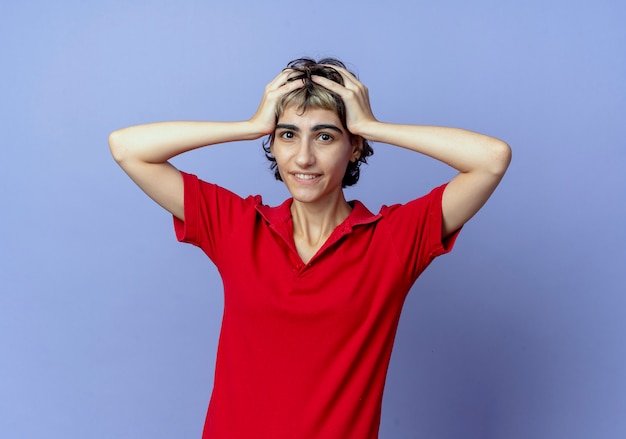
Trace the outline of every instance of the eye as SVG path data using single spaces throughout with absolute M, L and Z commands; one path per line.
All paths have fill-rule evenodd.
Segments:
M 284 131 L 279 134 L 280 139 L 286 139 L 284 140 L 292 139 L 296 136 L 295 135 L 292 131 Z
M 333 136 L 327 133 L 322 133 L 318 135 L 318 139 L 324 142 L 328 142 L 333 140 Z

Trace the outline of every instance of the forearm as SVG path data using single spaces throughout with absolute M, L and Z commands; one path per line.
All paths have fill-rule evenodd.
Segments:
M 137 160 L 148 163 L 162 163 L 177 155 L 200 147 L 233 141 L 256 139 L 265 134 L 248 121 L 242 122 L 215 122 L 175 121 L 173 122 L 162 122 L 133 126 L 115 131 L 109 136 L 109 144 L 114 158 L 119 162 L 126 160 Z
M 410 125 L 399 125 L 373 121 L 360 128 L 359 134 L 369 140 L 399 146 L 428 156 L 443 162 L 463 173 L 472 172 L 486 172 L 500 175 L 505 172 L 510 160 L 510 149 L 506 143 L 498 139 L 474 132 L 456 128 Z

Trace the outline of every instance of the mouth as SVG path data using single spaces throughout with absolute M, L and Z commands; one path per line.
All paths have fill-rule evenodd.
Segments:
M 296 180 L 303 181 L 312 181 L 320 177 L 321 175 L 322 174 L 308 173 L 292 173 Z

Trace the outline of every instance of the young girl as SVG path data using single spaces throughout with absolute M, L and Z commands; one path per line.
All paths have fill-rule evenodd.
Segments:
M 435 257 L 451 250 L 459 229 L 482 207 L 503 177 L 512 155 L 507 144 L 494 138 L 460 129 L 384 123 L 375 119 L 370 106 L 367 88 L 336 59 L 292 61 L 267 87 L 257 112 L 246 122 L 167 122 L 130 127 L 112 133 L 109 140 L 113 156 L 128 175 L 156 202 L 173 214 L 177 239 L 199 246 L 218 267 L 224 286 L 224 311 L 217 356 L 214 385 L 202 439 L 272 438 L 364 439 L 378 437 L 383 389 L 402 304 L 414 281 Z M 396 145 L 439 160 L 459 171 L 449 183 L 432 190 L 429 194 L 402 205 L 385 206 L 375 215 L 358 201 L 347 202 L 342 189 L 357 182 L 360 164 L 372 153 L 369 141 Z M 192 149 L 225 142 L 256 139 L 269 134 L 264 147 L 278 178 L 284 182 L 292 197 L 276 208 L 264 205 L 260 196 L 240 197 L 223 188 L 178 171 L 167 160 Z

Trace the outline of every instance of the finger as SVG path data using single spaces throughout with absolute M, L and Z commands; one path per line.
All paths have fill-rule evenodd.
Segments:
M 326 64 L 323 65 L 330 68 L 331 68 L 337 71 L 343 78 L 344 79 L 344 83 L 348 83 L 357 85 L 361 84 L 357 77 L 351 72 L 345 68 L 338 66 Z
M 294 74 L 294 69 L 286 68 L 281 71 L 267 86 L 268 89 L 276 89 L 285 85 L 288 81 L 289 77 Z
M 343 85 L 339 83 L 327 78 L 323 76 L 313 74 L 312 76 L 311 74 L 311 80 L 327 88 L 331 89 L 340 87 L 344 87 Z
M 334 81 L 323 76 L 316 75 L 312 75 L 311 78 L 313 81 L 326 88 L 344 97 L 346 91 L 355 92 L 353 93 L 362 94 L 366 92 L 365 86 L 361 83 L 344 77 L 344 84 L 341 84 Z
M 344 74 L 344 75 L 356 78 L 354 74 L 353 74 L 348 70 L 347 69 L 340 66 L 333 65 L 329 64 L 322 64 L 326 67 L 328 67 L 333 69 L 339 72 Z
M 312 81 L 333 92 L 334 92 L 343 97 L 345 93 L 348 89 L 346 86 L 329 79 L 325 77 L 316 75 L 312 75 L 311 78 Z
M 274 85 L 272 88 L 268 89 L 266 93 L 268 96 L 272 96 L 272 99 L 277 99 L 282 96 L 303 87 L 305 84 L 304 80 L 289 80 L 289 78 L 282 78 L 281 81 Z

